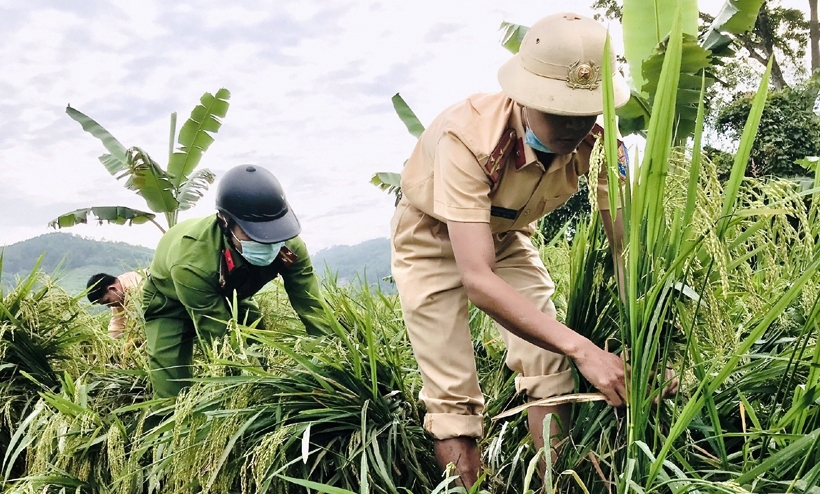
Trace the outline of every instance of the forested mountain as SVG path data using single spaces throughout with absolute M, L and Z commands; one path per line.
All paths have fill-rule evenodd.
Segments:
M 319 275 L 323 277 L 330 273 L 335 273 L 340 284 L 366 280 L 370 285 L 377 284 L 385 291 L 390 291 L 394 289 L 392 283 L 383 280 L 390 275 L 390 244 L 388 238 L 378 238 L 363 242 L 353 246 L 335 246 L 321 250 L 311 256 L 315 269 Z
M 106 272 L 115 276 L 124 272 L 147 267 L 150 263 L 153 256 L 153 249 L 129 244 L 123 242 L 99 241 L 63 232 L 53 232 L 3 247 L 2 280 L 7 287 L 18 276 L 28 276 L 42 254 L 41 270 L 55 278 L 70 294 L 78 294 L 84 289 L 88 278 L 95 273 Z
M 3 255 L 0 281 L 7 287 L 12 285 L 16 277 L 24 277 L 30 273 L 40 256 L 44 256 L 40 267 L 42 271 L 57 279 L 60 285 L 71 294 L 79 294 L 84 290 L 88 278 L 95 273 L 106 272 L 115 276 L 124 272 L 149 267 L 153 254 L 152 249 L 120 242 L 99 241 L 63 232 L 53 232 L 0 248 Z M 335 273 L 340 285 L 365 279 L 371 284 L 378 284 L 385 290 L 392 290 L 392 284 L 382 281 L 390 272 L 390 252 L 388 239 L 382 238 L 366 241 L 353 246 L 334 246 L 311 255 L 316 270 L 320 277 Z

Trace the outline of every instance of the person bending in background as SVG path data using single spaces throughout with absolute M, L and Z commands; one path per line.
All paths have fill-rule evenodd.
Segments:
M 280 274 L 291 305 L 311 335 L 327 333 L 319 286 L 305 243 L 299 236 L 301 225 L 286 199 L 281 185 L 271 172 L 259 166 L 241 165 L 230 169 L 219 182 L 216 195 L 216 215 L 183 221 L 168 230 L 159 241 L 143 291 L 143 302 L 150 376 L 155 396 L 160 398 L 175 397 L 189 384 L 194 340 L 198 338 L 208 343 L 226 333 L 227 323 L 232 317 L 231 304 L 236 296 L 239 321 L 249 324 L 262 318 L 251 297 Z
M 108 328 L 108 335 L 116 339 L 122 336 L 126 326 L 126 303 L 134 294 L 139 292 L 144 277 L 136 271 L 130 271 L 115 277 L 106 273 L 98 273 L 91 276 L 87 283 L 87 299 L 94 304 L 107 305 L 111 310 L 111 317 Z

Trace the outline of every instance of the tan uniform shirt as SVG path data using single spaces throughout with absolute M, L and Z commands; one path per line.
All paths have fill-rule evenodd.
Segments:
M 424 384 L 419 394 L 426 407 L 424 428 L 438 439 L 483 436 L 484 399 L 479 385 L 469 324 L 468 300 L 453 253 L 446 222 L 488 222 L 494 238 L 496 257 L 493 272 L 545 314 L 555 318 L 555 309 L 551 299 L 555 287 L 530 238 L 540 217 L 565 203 L 578 189 L 578 177 L 589 172 L 589 156 L 594 139 L 583 142 L 575 153 L 556 155 L 548 167 L 539 162 L 535 152 L 523 141 L 522 107 L 503 94 L 476 94 L 442 112 L 421 136 L 402 173 L 402 196 L 392 220 L 392 271 L 399 293 L 406 327 Z M 507 348 L 506 365 L 516 373 L 516 390 L 536 399 L 571 393 L 575 384 L 567 357 L 540 348 L 497 326 Z M 599 207 L 609 209 L 606 171 L 589 184 L 596 188 Z
M 450 107 L 435 119 L 422 135 L 402 173 L 402 194 L 413 206 L 440 221 L 477 222 L 489 223 L 493 234 L 514 231 L 534 232 L 536 220 L 565 203 L 578 189 L 578 178 L 589 171 L 590 144 L 585 141 L 571 154 L 559 155 L 546 167 L 539 162 L 534 151 L 522 141 L 525 134 L 521 113 L 522 107 L 502 93 L 474 95 Z M 597 194 L 599 209 L 609 210 L 606 170 L 603 166 L 597 180 Z M 507 150 L 497 150 L 499 143 L 511 129 L 516 133 Z
M 124 306 L 114 306 L 111 308 L 112 314 L 108 328 L 108 335 L 114 338 L 119 338 L 125 329 L 126 321 L 126 311 Z M 139 290 L 143 279 L 141 274 L 132 271 L 121 274 L 117 278 L 122 286 L 124 294 L 123 305 L 127 300 L 131 295 Z

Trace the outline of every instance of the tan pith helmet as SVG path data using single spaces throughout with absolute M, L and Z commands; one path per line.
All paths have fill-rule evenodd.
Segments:
M 518 53 L 500 67 L 498 74 L 498 80 L 503 90 L 509 97 L 523 106 L 548 113 L 560 115 L 597 115 L 603 113 L 603 102 L 601 78 L 604 49 L 607 31 L 603 25 L 593 19 L 572 13 L 562 13 L 548 16 L 535 23 L 524 36 Z M 614 97 L 616 107 L 623 106 L 629 100 L 630 92 L 628 85 L 615 66 L 615 52 L 610 56 L 613 69 Z

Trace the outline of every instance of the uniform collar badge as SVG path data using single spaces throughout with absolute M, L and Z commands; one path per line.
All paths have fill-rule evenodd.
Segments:
M 569 66 L 566 81 L 569 87 L 575 89 L 587 89 L 592 90 L 597 88 L 601 80 L 600 68 L 592 60 L 583 63 L 579 60 Z

